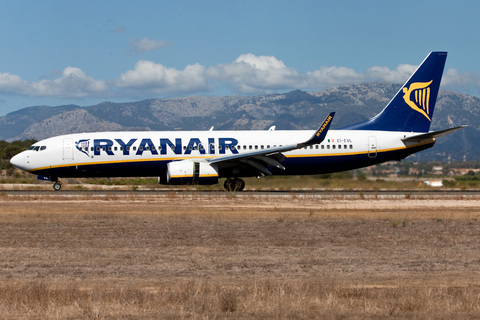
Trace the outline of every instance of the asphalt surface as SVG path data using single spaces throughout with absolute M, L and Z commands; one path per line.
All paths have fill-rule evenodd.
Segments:
M 181 195 L 197 195 L 220 196 L 227 194 L 233 194 L 236 196 L 248 195 L 273 196 L 314 195 L 319 196 L 330 196 L 383 197 L 409 197 L 434 196 L 439 197 L 480 196 L 480 190 L 330 190 L 267 190 L 246 190 L 239 192 L 230 192 L 214 190 L 200 190 L 172 189 L 138 190 L 63 190 L 57 191 L 53 190 L 0 190 L 0 195 L 16 195 L 20 196 L 25 195 L 34 196 L 32 195 L 43 196 L 78 196 L 91 195 L 89 196 L 128 195 L 143 196 L 168 195 L 173 193 Z

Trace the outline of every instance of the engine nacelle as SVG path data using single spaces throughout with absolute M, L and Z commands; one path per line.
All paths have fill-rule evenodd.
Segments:
M 203 185 L 214 184 L 218 183 L 218 167 L 210 164 L 204 161 L 188 160 L 181 161 L 174 161 L 167 164 L 167 184 L 196 184 Z

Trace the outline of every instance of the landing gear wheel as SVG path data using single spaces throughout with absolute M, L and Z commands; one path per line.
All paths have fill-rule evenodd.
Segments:
M 56 181 L 53 185 L 53 189 L 56 191 L 59 191 L 61 188 L 61 183 L 57 182 Z
M 236 191 L 243 191 L 245 187 L 245 182 L 241 179 L 236 179 Z
M 233 178 L 229 178 L 224 182 L 224 186 L 225 190 L 230 192 L 235 191 L 243 191 L 243 190 L 245 187 L 245 182 L 241 179 Z

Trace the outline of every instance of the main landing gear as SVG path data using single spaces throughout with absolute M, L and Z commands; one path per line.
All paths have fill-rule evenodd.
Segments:
M 245 187 L 245 183 L 242 179 L 234 178 L 228 178 L 224 183 L 224 187 L 226 191 L 243 191 L 243 190 Z

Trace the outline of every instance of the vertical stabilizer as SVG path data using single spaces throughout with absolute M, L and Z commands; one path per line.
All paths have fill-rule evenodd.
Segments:
M 342 128 L 344 130 L 371 130 L 394 131 L 417 132 L 428 132 L 430 128 L 431 122 L 447 55 L 447 52 L 431 52 L 408 80 L 397 93 L 380 114 L 369 120 Z

